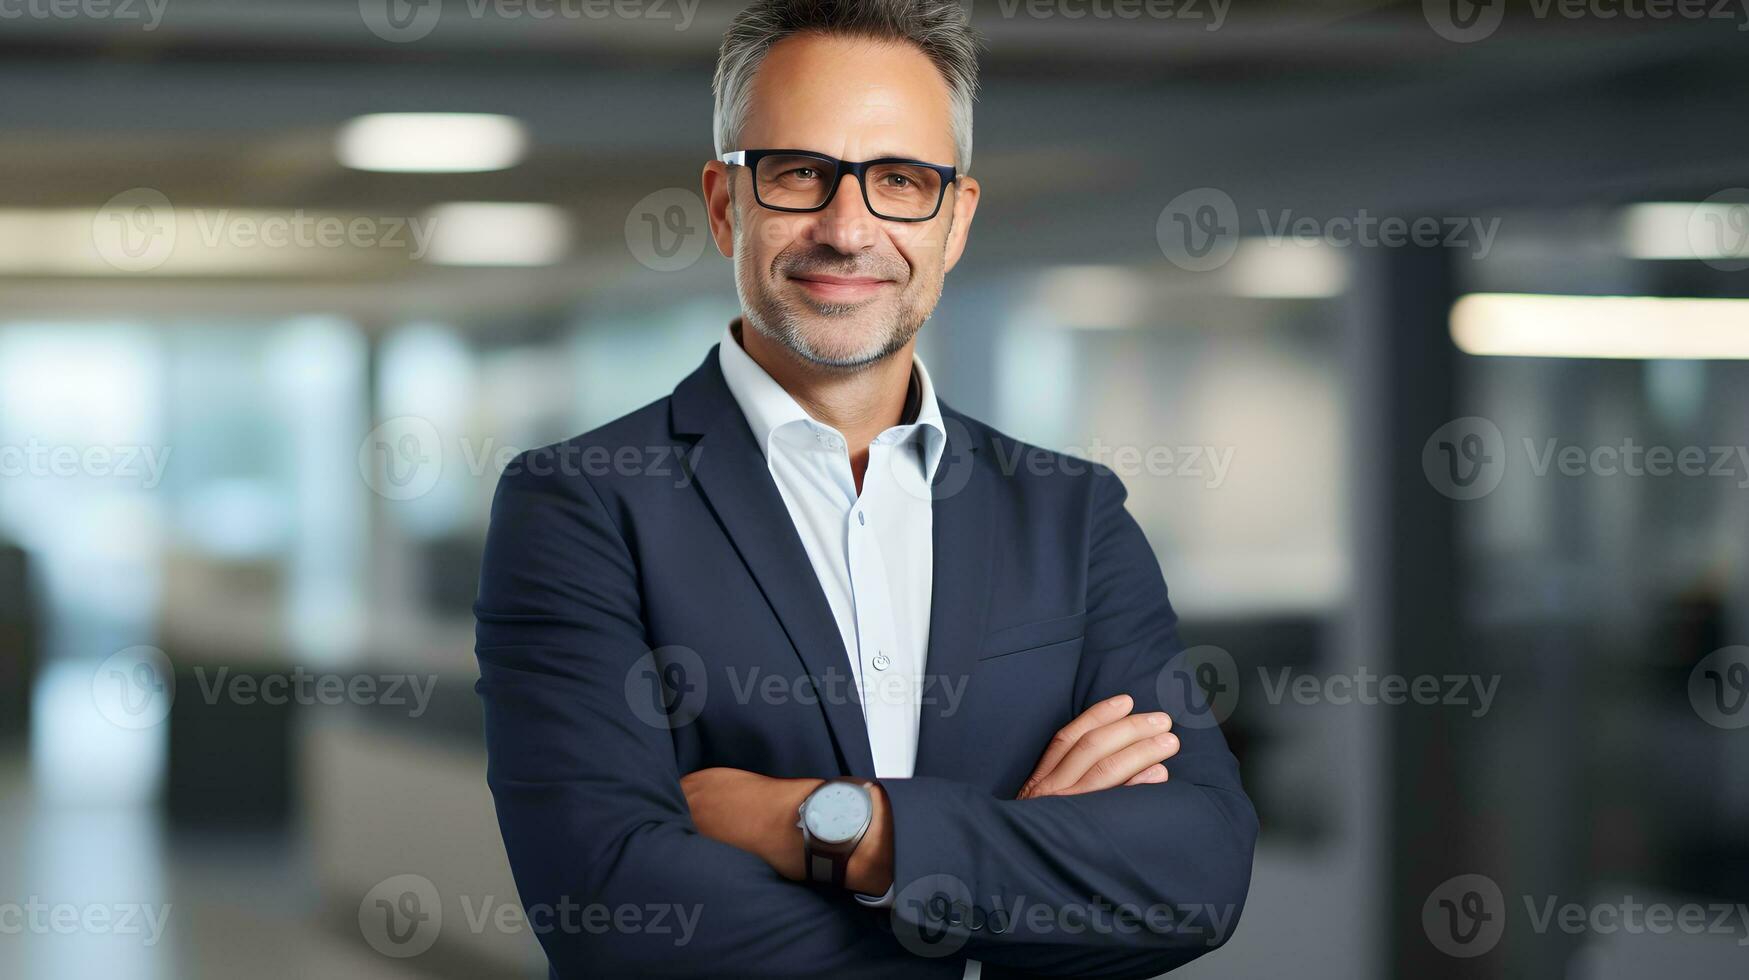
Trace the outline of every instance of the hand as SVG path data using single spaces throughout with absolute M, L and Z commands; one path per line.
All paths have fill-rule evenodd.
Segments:
M 1060 730 L 1050 742 L 1033 773 L 1024 784 L 1016 799 L 1081 794 L 1123 785 L 1137 785 L 1167 782 L 1168 772 L 1162 763 L 1176 754 L 1180 746 L 1178 736 L 1171 734 L 1172 719 L 1164 712 L 1130 714 L 1134 703 L 1130 695 L 1119 695 L 1092 706 Z
M 760 856 L 785 878 L 800 881 L 805 875 L 802 837 L 797 826 L 799 805 L 823 780 L 814 779 L 781 779 L 735 768 L 713 767 L 687 774 L 680 779 L 696 827 L 702 835 Z

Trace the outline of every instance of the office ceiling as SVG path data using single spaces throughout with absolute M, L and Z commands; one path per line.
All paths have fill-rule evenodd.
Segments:
M 974 172 L 988 185 L 976 263 L 1028 254 L 1046 234 L 1057 248 L 1093 261 L 1149 250 L 1154 218 L 1174 188 L 1217 185 L 1241 200 L 1303 212 L 1570 204 L 1662 187 L 1677 195 L 1748 182 L 1749 145 L 1737 120 L 1749 86 L 1741 69 L 1749 40 L 1733 23 L 1537 18 L 1537 4 L 1505 1 L 1503 26 L 1484 42 L 1456 44 L 1431 28 L 1421 3 L 1332 0 L 1247 4 L 1235 0 L 1212 31 L 1213 0 L 1178 0 L 1185 19 L 1028 17 L 1034 0 L 974 0 L 974 22 L 988 39 Z M 133 5 L 134 20 L 20 18 L 0 28 L 0 208 L 94 208 L 126 188 L 152 187 L 182 205 L 408 213 L 448 200 L 546 201 L 569 209 L 578 221 L 577 262 L 542 273 L 493 274 L 435 271 L 413 281 L 451 284 L 427 302 L 540 301 L 623 275 L 628 265 L 622 225 L 633 203 L 657 188 L 696 188 L 699 164 L 709 156 L 709 76 L 716 46 L 735 5 L 702 0 L 685 30 L 677 30 L 680 0 L 625 0 L 664 18 L 533 17 L 530 9 L 582 10 L 601 0 L 450 0 L 418 40 L 390 41 L 367 26 L 379 0 L 112 0 Z M 347 118 L 373 111 L 507 112 L 526 121 L 535 145 L 525 162 L 486 174 L 382 174 L 346 170 L 334 159 L 334 132 Z M 1128 0 L 1065 0 L 1050 10 L 1103 9 Z M 66 284 L 49 284 L 45 306 L 69 299 Z M 361 265 L 352 278 L 372 281 L 381 271 Z M 1096 175 L 1065 188 L 1059 174 Z M 146 30 L 155 2 L 163 19 Z

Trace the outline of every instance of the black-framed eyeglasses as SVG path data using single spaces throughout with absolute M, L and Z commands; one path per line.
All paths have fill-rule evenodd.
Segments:
M 830 205 L 846 172 L 854 176 L 862 190 L 865 204 L 871 213 L 885 220 L 908 222 L 929 221 L 938 214 L 947 187 L 957 179 L 957 168 L 902 158 L 883 158 L 859 162 L 844 161 L 811 151 L 788 149 L 737 150 L 722 155 L 720 162 L 751 168 L 756 201 L 767 209 L 796 213 L 818 212 Z

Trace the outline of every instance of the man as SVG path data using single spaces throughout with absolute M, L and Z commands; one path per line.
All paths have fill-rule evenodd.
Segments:
M 1158 565 L 1109 470 L 1023 445 L 941 404 L 913 346 L 968 238 L 980 194 L 969 168 L 976 42 L 954 0 L 754 0 L 727 33 L 716 76 L 716 159 L 702 174 L 714 240 L 733 263 L 744 315 L 671 396 L 576 439 L 525 454 L 507 468 L 496 496 L 476 613 L 491 785 L 520 898 L 529 909 L 598 911 L 539 932 L 555 976 L 1149 977 L 1185 963 L 1228 938 L 1247 891 L 1257 822 L 1222 736 L 1205 715 L 1188 725 L 1171 660 L 1181 649 Z M 682 459 L 687 479 L 632 461 Z M 654 920 L 696 921 L 686 938 Z

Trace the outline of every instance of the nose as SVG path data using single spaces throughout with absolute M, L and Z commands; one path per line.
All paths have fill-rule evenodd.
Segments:
M 877 239 L 879 218 L 873 215 L 868 209 L 856 177 L 848 172 L 841 177 L 837 190 L 828 206 L 817 214 L 810 236 L 815 242 L 828 246 L 841 253 L 850 254 L 871 248 Z

